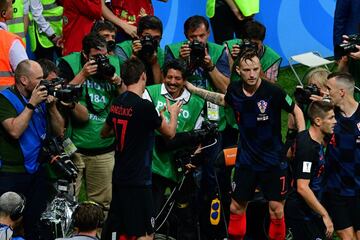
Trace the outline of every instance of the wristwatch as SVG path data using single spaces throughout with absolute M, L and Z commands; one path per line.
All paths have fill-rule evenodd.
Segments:
M 28 103 L 27 102 L 26 107 L 31 110 L 35 110 L 35 106 L 30 103 Z

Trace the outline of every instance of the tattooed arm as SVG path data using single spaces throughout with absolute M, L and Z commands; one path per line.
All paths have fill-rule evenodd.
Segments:
M 208 101 L 221 106 L 225 106 L 226 104 L 225 99 L 225 95 L 220 93 L 213 92 L 203 89 L 196 87 L 192 84 L 188 82 L 186 82 L 185 86 L 190 92 L 195 94 Z

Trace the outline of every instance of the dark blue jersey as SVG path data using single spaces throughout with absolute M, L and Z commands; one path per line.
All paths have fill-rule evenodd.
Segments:
M 244 94 L 241 81 L 234 81 L 229 86 L 225 98 L 226 103 L 231 106 L 234 111 L 239 129 L 240 136 L 238 148 L 238 152 L 236 165 L 251 168 L 257 171 L 262 171 L 274 167 L 278 167 L 282 161 L 281 151 L 283 146 L 281 132 L 281 111 L 282 109 L 288 112 L 292 112 L 295 105 L 291 98 L 281 89 L 275 85 L 263 80 L 256 92 L 250 97 Z
M 343 196 L 354 196 L 360 194 L 360 108 L 359 105 L 354 114 L 350 117 L 344 117 L 341 113 L 339 109 L 335 109 L 335 116 L 337 121 L 332 138 L 328 147 L 327 154 L 329 162 L 327 170 L 327 191 Z
M 291 218 L 306 220 L 312 219 L 313 217 L 317 215 L 307 204 L 301 195 L 297 191 L 297 179 L 303 179 L 310 180 L 309 187 L 320 202 L 325 185 L 324 176 L 325 169 L 324 146 L 313 140 L 310 135 L 308 130 L 305 131 L 301 132 L 297 135 L 296 143 L 295 158 L 292 164 L 293 168 L 294 188 L 289 195 L 286 204 L 287 216 L 291 216 Z
M 151 186 L 151 173 L 152 153 L 155 137 L 155 129 L 160 127 L 162 121 L 151 102 L 143 99 L 134 93 L 130 92 L 125 92 L 115 99 L 106 121 L 114 130 L 116 138 L 115 164 L 113 172 L 113 184 L 128 186 Z

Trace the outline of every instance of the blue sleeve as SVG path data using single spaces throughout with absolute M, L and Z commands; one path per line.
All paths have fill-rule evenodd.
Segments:
M 120 63 L 123 63 L 129 58 L 123 49 L 117 45 L 116 45 L 115 49 L 114 53 L 115 51 L 115 55 L 117 55 L 120 61 Z
M 227 52 L 224 50 L 221 55 L 216 64 L 216 67 L 220 73 L 222 73 L 224 76 L 229 78 L 230 76 L 230 66 L 229 64 Z
M 164 61 L 165 63 L 171 60 L 175 59 L 175 58 L 168 46 L 165 46 L 165 54 L 164 52 L 165 57 Z

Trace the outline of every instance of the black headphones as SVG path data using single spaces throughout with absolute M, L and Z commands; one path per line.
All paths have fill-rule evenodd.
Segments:
M 18 206 L 15 207 L 10 213 L 10 219 L 13 221 L 17 221 L 19 219 L 23 216 L 24 208 L 25 210 L 26 201 L 25 196 L 21 194 L 18 193 L 18 195 L 21 197 L 21 201 Z
M 90 204 L 96 207 L 97 209 L 96 213 L 98 220 L 97 224 L 96 224 L 98 228 L 101 228 L 104 224 L 105 215 L 103 211 L 103 207 L 97 203 L 93 201 L 85 201 L 81 203 L 80 203 L 75 209 L 72 215 L 72 218 L 74 227 L 78 227 L 79 223 L 76 221 L 76 217 L 73 216 L 77 216 L 79 210 L 82 206 Z

